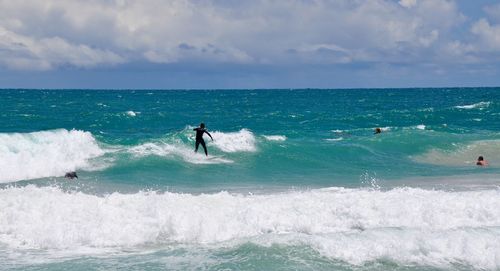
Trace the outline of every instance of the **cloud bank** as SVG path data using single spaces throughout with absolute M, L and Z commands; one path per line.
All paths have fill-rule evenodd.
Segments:
M 90 0 L 46 1 L 24 0 L 14 1 L 0 0 L 0 66 L 12 70 L 57 70 L 74 68 L 91 69 L 98 67 L 119 67 L 130 63 L 177 64 L 215 64 L 280 66 L 287 67 L 305 65 L 398 65 L 427 66 L 437 72 L 451 65 L 465 65 L 481 63 L 493 63 L 500 59 L 500 4 L 484 7 L 484 18 L 467 18 L 454 0 L 302 0 L 278 1 L 264 0 L 244 1 L 211 0 L 207 1 L 189 0 Z

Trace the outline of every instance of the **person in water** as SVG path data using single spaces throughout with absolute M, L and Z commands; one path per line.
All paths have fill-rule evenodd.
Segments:
M 199 145 L 201 144 L 204 149 L 205 154 L 208 156 L 208 154 L 205 142 L 203 138 L 203 134 L 206 133 L 212 140 L 213 142 L 213 139 L 211 135 L 205 128 L 205 124 L 201 122 L 200 127 L 192 129 L 195 131 L 196 131 L 196 135 L 195 152 L 199 151 L 198 150 Z
M 487 166 L 488 164 L 487 160 L 486 159 L 485 161 L 483 156 L 479 156 L 477 160 L 476 165 L 481 166 Z
M 378 127 L 376 129 L 375 127 L 374 134 L 378 134 L 382 132 L 382 129 Z

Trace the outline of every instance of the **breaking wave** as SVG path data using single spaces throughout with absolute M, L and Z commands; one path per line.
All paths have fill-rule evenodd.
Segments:
M 491 102 L 481 102 L 477 103 L 468 105 L 455 106 L 455 108 L 460 109 L 482 109 L 490 106 Z
M 91 133 L 77 130 L 61 130 L 42 131 L 29 133 L 0 133 L 0 182 L 7 182 L 47 177 L 56 176 L 63 176 L 66 172 L 79 169 L 92 170 L 103 167 L 92 163 L 92 159 L 100 156 L 104 154 L 104 150 L 99 147 L 96 140 Z
M 256 140 L 254 134 L 250 131 L 246 129 L 242 129 L 237 132 L 233 132 L 225 133 L 216 131 L 212 133 L 214 140 L 213 142 L 214 146 L 224 152 L 230 153 L 235 152 L 254 152 L 257 150 L 256 145 Z
M 127 148 L 128 152 L 140 157 L 152 155 L 163 157 L 180 158 L 186 162 L 194 164 L 210 164 L 231 163 L 235 161 L 221 157 L 220 153 L 215 155 L 209 154 L 208 159 L 203 153 L 201 145 L 197 154 L 193 152 L 194 144 L 195 141 L 193 132 L 188 128 L 181 132 L 162 139 L 156 140 Z M 208 147 L 213 146 L 224 153 L 247 152 L 254 152 L 257 150 L 256 143 L 256 139 L 253 133 L 245 129 L 235 132 L 227 132 L 227 133 L 216 131 L 211 133 L 213 140 L 207 139 L 206 143 Z M 213 151 L 209 150 L 210 154 Z
M 328 257 L 358 264 L 379 259 L 389 259 L 399 262 L 420 262 L 434 265 L 436 261 L 457 261 L 488 268 L 498 268 L 500 264 L 497 254 L 500 249 L 500 190 L 488 190 L 455 192 L 409 188 L 397 188 L 388 191 L 334 188 L 261 195 L 232 194 L 225 192 L 198 195 L 173 193 L 141 192 L 134 194 L 114 193 L 103 197 L 77 192 L 66 192 L 56 187 L 38 187 L 31 185 L 24 187 L 0 189 L 0 243 L 17 248 L 43 248 L 60 249 L 126 247 L 175 243 L 200 244 L 216 244 L 222 242 L 264 242 L 279 243 L 285 238 L 285 244 L 297 242 L 308 244 Z
M 170 158 L 180 158 L 186 162 L 194 164 L 212 164 L 231 163 L 235 161 L 222 157 L 224 153 L 247 152 L 255 152 L 257 142 L 253 133 L 245 129 L 235 132 L 212 132 L 214 141 L 207 140 L 207 145 L 219 150 L 218 154 L 205 157 L 202 150 L 197 153 L 193 153 L 194 141 L 194 136 L 190 129 L 171 135 L 167 138 L 155 140 L 132 146 L 108 145 L 104 148 L 105 144 L 99 143 L 91 133 L 87 131 L 58 129 L 59 130 L 40 131 L 29 133 L 0 133 L 0 183 L 49 177 L 56 177 L 63 176 L 67 171 L 84 170 L 89 171 L 103 169 L 108 166 L 103 160 L 99 161 L 95 159 L 106 154 L 117 155 L 124 152 L 140 157 L 153 155 Z
M 214 164 L 227 163 L 231 163 L 234 161 L 227 159 L 211 155 L 207 157 L 203 154 L 203 150 L 201 150 L 197 153 L 193 153 L 193 147 L 189 147 L 181 144 L 172 144 L 161 142 L 151 142 L 129 148 L 128 151 L 133 154 L 137 156 L 147 156 L 152 155 L 164 157 L 169 157 L 174 158 L 178 157 L 186 162 L 194 164 Z

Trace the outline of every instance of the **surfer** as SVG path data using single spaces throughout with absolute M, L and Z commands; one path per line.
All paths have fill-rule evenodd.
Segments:
M 487 166 L 488 164 L 487 160 L 486 159 L 485 161 L 483 156 L 479 156 L 477 160 L 476 165 L 481 166 Z
M 206 156 L 208 156 L 208 154 L 205 142 L 203 138 L 203 134 L 206 133 L 212 140 L 213 142 L 213 139 L 211 135 L 205 128 L 205 124 L 201 122 L 200 127 L 192 129 L 195 131 L 196 131 L 196 136 L 195 151 L 196 153 L 200 144 L 201 144 L 204 149 Z

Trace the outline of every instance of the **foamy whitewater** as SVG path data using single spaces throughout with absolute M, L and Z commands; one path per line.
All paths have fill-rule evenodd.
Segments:
M 3 90 L 0 101 L 4 112 L 0 116 L 0 270 L 500 270 L 500 88 L 477 89 L 280 90 L 157 91 L 71 90 Z M 204 121 L 214 140 L 205 135 L 209 156 L 201 149 L 194 153 L 195 135 L 193 129 Z M 474 164 L 479 154 L 489 161 L 489 167 L 479 167 Z M 78 179 L 64 179 L 65 172 L 78 172 Z M 373 134 L 378 126 L 383 133 Z
M 82 131 L 60 129 L 60 130 L 34 132 L 30 133 L 4 133 L 0 134 L 0 182 L 7 182 L 38 178 L 57 176 L 63 176 L 66 172 L 80 169 L 93 170 L 102 166 L 92 166 L 92 159 L 100 156 L 105 153 L 97 144 L 95 139 L 91 133 Z
M 115 193 L 102 197 L 76 192 L 66 192 L 54 187 L 41 188 L 32 185 L 21 188 L 9 188 L 1 191 L 0 241 L 11 247 L 21 249 L 77 249 L 81 247 L 114 248 L 179 243 L 220 245 L 226 246 L 228 241 L 261 243 L 264 236 L 281 244 L 291 241 L 317 247 L 320 253 L 357 265 L 384 257 L 398 262 L 417 261 L 421 263 L 447 265 L 446 261 L 460 262 L 483 268 L 497 268 L 500 264 L 500 260 L 496 257 L 500 248 L 500 208 L 500 190 L 459 192 L 430 191 L 410 188 L 385 191 L 358 189 L 327 189 L 266 195 L 247 195 L 222 193 L 197 195 L 170 193 L 142 192 L 134 194 Z

